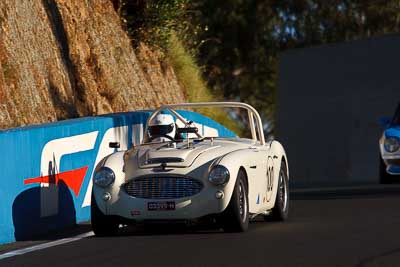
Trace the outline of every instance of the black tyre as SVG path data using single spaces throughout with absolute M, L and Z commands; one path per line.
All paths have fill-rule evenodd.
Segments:
M 119 226 L 118 222 L 114 216 L 108 216 L 103 214 L 102 212 L 98 207 L 95 199 L 92 193 L 91 204 L 91 221 L 92 229 L 96 236 L 113 236 L 117 234 Z
M 275 204 L 270 215 L 265 217 L 266 220 L 281 221 L 283 221 L 287 219 L 289 214 L 289 193 L 288 178 L 286 165 L 284 161 L 282 161 L 278 180 L 278 185 L 276 197 Z
M 243 232 L 248 229 L 249 219 L 248 191 L 247 186 L 246 179 L 246 175 L 244 171 L 240 170 L 237 177 L 234 190 L 230 201 L 227 208 L 222 215 L 222 228 L 227 232 Z
M 380 184 L 389 184 L 393 182 L 391 175 L 386 172 L 386 167 L 385 163 L 384 163 L 382 158 L 380 157 L 379 171 L 380 179 Z

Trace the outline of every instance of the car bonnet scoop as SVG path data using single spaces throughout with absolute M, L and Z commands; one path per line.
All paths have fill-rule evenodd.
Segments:
M 216 146 L 211 147 L 202 145 L 198 145 L 189 149 L 181 147 L 173 148 L 160 148 L 156 149 L 152 148 L 139 151 L 138 159 L 140 168 L 147 168 L 154 167 L 160 164 L 166 163 L 168 166 L 181 167 L 185 167 L 190 166 L 197 157 L 204 152 L 210 149 L 216 148 Z
M 147 164 L 152 164 L 169 163 L 184 162 L 184 159 L 179 157 L 163 157 L 159 158 L 153 158 L 149 159 L 144 163 Z

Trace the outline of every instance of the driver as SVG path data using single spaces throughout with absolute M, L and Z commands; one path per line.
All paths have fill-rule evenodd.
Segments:
M 148 133 L 150 141 L 158 142 L 162 142 L 174 140 L 176 131 L 176 128 L 173 116 L 169 114 L 159 114 L 149 123 L 148 132 Z

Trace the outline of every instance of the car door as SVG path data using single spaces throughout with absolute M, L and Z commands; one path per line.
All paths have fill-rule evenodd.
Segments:
M 258 213 L 264 211 L 268 207 L 270 202 L 272 198 L 272 194 L 274 186 L 274 160 L 266 146 L 262 146 L 254 146 L 251 148 L 252 154 L 252 158 L 249 165 L 248 171 L 249 173 L 249 177 L 252 181 L 251 183 L 253 188 L 249 188 L 249 197 L 250 205 L 254 207 L 253 212 Z

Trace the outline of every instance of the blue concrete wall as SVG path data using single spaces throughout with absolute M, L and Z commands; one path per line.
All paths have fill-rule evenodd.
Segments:
M 138 131 L 142 130 L 147 119 L 151 112 L 147 111 L 132 112 L 70 120 L 54 123 L 12 129 L 0 132 L 0 244 L 10 242 L 29 239 L 41 233 L 59 229 L 80 222 L 90 220 L 90 204 L 87 200 L 91 192 L 91 176 L 96 163 L 105 155 L 114 152 L 108 146 L 109 141 L 120 141 L 123 149 L 130 148 L 131 144 L 141 135 Z M 235 136 L 229 130 L 210 119 L 194 112 L 180 111 L 181 115 L 190 120 L 218 131 L 218 136 Z

